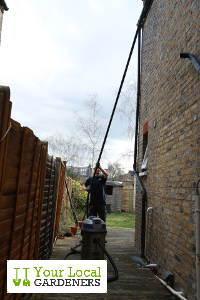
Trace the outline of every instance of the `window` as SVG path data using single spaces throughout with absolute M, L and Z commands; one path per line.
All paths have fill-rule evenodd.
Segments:
M 142 172 L 147 170 L 148 153 L 148 120 L 143 126 L 143 152 L 142 154 L 143 160 L 141 168 Z
M 108 195 L 112 195 L 113 193 L 113 186 L 106 186 L 106 194 Z
M 148 145 L 147 145 L 143 160 L 141 170 L 142 168 L 142 171 L 147 169 L 147 165 L 148 155 Z

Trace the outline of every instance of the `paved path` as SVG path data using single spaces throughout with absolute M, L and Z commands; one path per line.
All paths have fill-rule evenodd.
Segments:
M 139 256 L 139 252 L 134 246 L 134 231 L 131 229 L 116 228 L 118 229 L 107 228 L 107 234 L 106 239 L 107 241 L 106 248 L 118 268 L 119 276 L 118 280 L 108 283 L 108 290 L 107 294 L 32 294 L 31 300 L 39 299 L 46 300 L 61 299 L 59 300 L 68 299 L 72 300 L 77 299 L 85 300 L 96 299 L 94 300 L 113 299 L 118 300 L 118 299 L 151 300 L 168 300 L 175 299 L 166 288 L 162 286 L 156 278 L 152 271 L 146 268 L 143 268 L 139 265 L 133 262 L 130 256 Z M 56 260 L 62 259 L 63 255 L 71 251 L 69 250 L 81 240 L 80 231 L 77 236 L 67 237 L 64 239 L 58 239 L 55 246 L 51 259 Z M 108 276 L 110 277 L 114 275 L 113 268 L 108 260 Z M 80 254 L 73 254 L 66 259 L 80 259 Z

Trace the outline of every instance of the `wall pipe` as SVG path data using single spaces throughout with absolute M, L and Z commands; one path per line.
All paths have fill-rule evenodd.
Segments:
M 136 170 L 136 166 L 137 150 L 137 144 L 138 140 L 137 138 L 138 134 L 138 130 L 139 110 L 139 102 L 141 93 L 140 88 L 140 59 L 141 61 L 140 52 L 140 45 L 141 29 L 140 29 L 138 33 L 138 64 L 137 81 L 137 98 L 136 113 L 136 117 L 135 134 L 135 139 L 134 156 L 134 164 L 133 166 Z
M 133 170 L 136 178 L 141 190 L 142 196 L 142 214 L 141 235 L 141 257 L 144 258 L 145 256 L 145 222 L 146 224 L 145 207 L 146 200 L 147 198 L 146 191 L 142 183 L 137 170 L 136 169 L 137 148 L 138 132 L 138 126 L 139 112 L 139 108 L 140 94 L 141 96 L 140 89 L 140 66 L 141 62 L 140 55 L 140 46 L 141 42 L 140 41 L 141 33 L 141 29 L 145 21 L 149 11 L 153 2 L 153 0 L 146 0 L 144 4 L 144 7 L 139 20 L 138 23 L 138 30 L 137 28 L 138 36 L 138 65 L 137 86 L 137 97 L 136 116 L 135 137 L 134 158 Z
M 196 57 L 192 54 L 190 53 L 180 53 L 180 58 L 189 58 L 190 60 L 193 64 L 198 72 L 199 75 L 200 73 L 200 64 Z
M 149 217 L 149 213 L 151 210 L 153 215 L 153 207 L 149 207 L 147 210 L 147 216 L 146 220 L 147 218 L 146 223 L 146 233 L 145 237 L 146 235 L 145 242 L 145 256 L 147 256 L 147 249 L 149 248 L 147 248 L 149 244 L 149 240 L 148 229 Z M 151 225 L 152 227 L 152 222 Z
M 146 191 L 141 181 L 137 170 L 136 169 L 137 148 L 138 132 L 138 128 L 139 110 L 140 90 L 140 43 L 141 31 L 141 27 L 138 33 L 138 65 L 137 92 L 137 97 L 136 116 L 135 134 L 135 138 L 134 157 L 134 161 L 133 170 L 140 187 L 142 195 L 142 215 L 141 234 L 141 257 L 144 258 L 145 256 L 144 251 L 145 253 L 145 230 L 146 216 L 145 211 L 146 195 Z
M 200 300 L 200 200 L 199 196 L 198 187 L 200 181 L 200 177 L 197 181 L 196 186 L 196 199 L 195 203 L 196 221 L 196 268 L 197 286 L 197 300 Z
M 182 300 L 188 300 L 186 298 L 182 296 L 182 292 L 178 292 L 173 289 L 168 285 L 167 284 L 167 283 L 157 276 L 155 277 L 168 289 L 171 293 L 177 297 Z

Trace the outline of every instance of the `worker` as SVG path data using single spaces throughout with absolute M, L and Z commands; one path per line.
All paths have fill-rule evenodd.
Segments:
M 106 182 L 108 175 L 108 173 L 103 169 L 101 167 L 99 163 L 97 163 L 95 171 L 95 175 L 93 181 L 93 183 L 92 180 L 93 177 L 89 177 L 83 185 L 82 190 L 87 191 L 91 184 L 92 183 L 90 200 L 89 207 L 89 215 L 99 216 L 105 223 L 106 219 L 106 195 L 105 197 Z

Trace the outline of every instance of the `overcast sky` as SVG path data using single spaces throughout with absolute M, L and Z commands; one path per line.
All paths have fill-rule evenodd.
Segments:
M 74 129 L 74 123 L 73 110 L 79 111 L 82 115 L 86 114 L 84 104 L 88 94 L 96 93 L 105 113 L 107 127 L 116 97 L 114 91 L 119 87 L 136 30 L 136 25 L 141 13 L 143 2 L 139 0 L 49 0 L 36 1 L 32 0 L 6 0 L 9 11 L 4 12 L 2 30 L 0 54 L 0 85 L 9 86 L 11 90 L 12 112 L 11 117 L 22 125 L 31 128 L 36 136 L 43 140 L 49 134 L 60 133 L 64 136 L 70 136 Z M 123 129 L 121 125 L 119 116 L 115 115 L 106 144 L 107 154 L 107 161 L 115 161 L 123 150 L 128 147 L 134 148 L 134 141 L 129 142 L 123 138 Z M 133 72 L 137 73 L 137 47 L 136 45 L 127 77 L 130 77 Z M 133 159 L 125 162 L 121 161 L 126 168 L 132 169 Z

